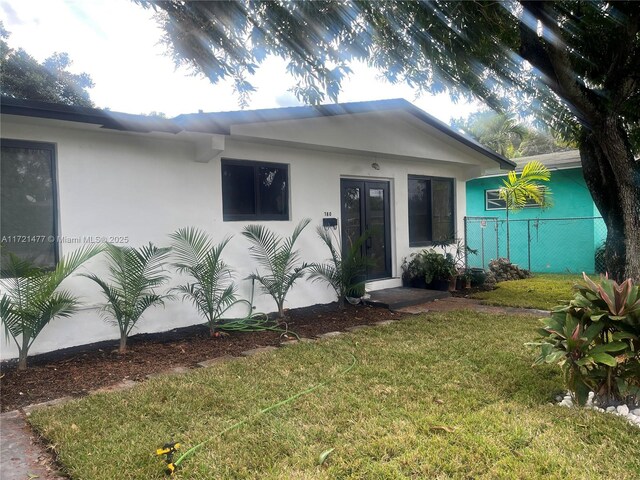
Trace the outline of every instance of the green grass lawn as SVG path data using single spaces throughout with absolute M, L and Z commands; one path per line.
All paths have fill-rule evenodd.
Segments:
M 582 275 L 550 274 L 536 274 L 532 278 L 502 282 L 498 283 L 496 290 L 475 293 L 472 298 L 482 299 L 485 304 L 504 306 L 541 309 L 548 310 L 562 302 L 573 298 L 572 286 L 579 282 L 583 282 Z
M 552 397 L 563 389 L 558 369 L 549 366 L 531 368 L 534 352 L 522 344 L 534 338 L 535 318 L 460 311 L 405 320 L 387 327 L 380 327 L 317 343 L 295 345 L 273 353 L 191 372 L 182 376 L 153 379 L 129 391 L 97 395 L 32 413 L 31 422 L 54 446 L 72 479 L 163 479 L 163 462 L 154 455 L 154 450 L 173 438 L 188 448 L 250 414 L 336 374 L 349 365 L 351 352 L 358 358 L 356 368 L 333 383 L 265 415 L 220 438 L 216 438 L 182 465 L 177 477 L 192 479 L 391 479 L 499 478 L 540 479 L 640 479 L 640 431 L 616 416 L 554 406 Z M 336 448 L 321 467 L 317 465 L 318 455 L 329 448 Z

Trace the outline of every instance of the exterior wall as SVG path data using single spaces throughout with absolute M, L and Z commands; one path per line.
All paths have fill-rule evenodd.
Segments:
M 240 296 L 248 299 L 251 289 L 250 283 L 243 279 L 255 269 L 255 263 L 248 256 L 248 243 L 240 233 L 245 222 L 222 222 L 221 168 L 220 156 L 207 163 L 195 162 L 195 144 L 170 136 L 138 135 L 91 128 L 75 128 L 61 123 L 31 122 L 20 119 L 4 118 L 2 137 L 56 143 L 57 153 L 59 235 L 68 240 L 59 245 L 61 255 L 78 248 L 76 239 L 88 236 L 128 237 L 128 245 L 136 247 L 151 242 L 161 246 L 169 244 L 168 234 L 181 227 L 194 226 L 206 230 L 217 242 L 230 235 L 235 239 L 225 249 L 224 258 L 235 270 Z M 441 162 L 400 160 L 383 155 L 347 154 L 265 144 L 228 137 L 221 157 L 284 163 L 290 166 L 290 222 L 264 222 L 279 234 L 288 235 L 302 218 L 311 218 L 312 222 L 301 236 L 297 245 L 306 262 L 323 261 L 328 257 L 326 248 L 316 236 L 315 226 L 321 224 L 325 211 L 340 218 L 340 178 L 387 179 L 390 183 L 393 276 L 399 277 L 402 258 L 409 255 L 407 185 L 408 174 L 456 177 L 457 232 L 462 235 L 466 200 L 465 183 L 469 170 L 465 165 Z M 29 352 L 34 354 L 118 337 L 117 328 L 103 321 L 95 307 L 103 300 L 96 285 L 88 279 L 75 276 L 66 280 L 63 286 L 81 295 L 85 307 L 71 318 L 55 320 L 45 328 Z M 138 325 L 137 332 L 157 332 L 203 322 L 191 304 L 177 300 L 148 311 Z M 323 284 L 302 280 L 291 290 L 286 307 L 290 308 L 335 301 L 332 291 Z M 256 291 L 255 304 L 258 311 L 273 312 L 276 308 L 270 297 Z M 106 274 L 104 259 L 96 257 L 82 267 L 99 275 Z M 3 338 L 2 359 L 14 358 L 18 354 L 12 341 Z M 169 286 L 177 284 L 180 279 L 175 273 Z M 381 167 L 375 171 L 371 165 L 375 161 Z M 230 314 L 243 314 L 242 309 Z
M 607 233 L 601 220 L 591 220 L 595 216 L 600 216 L 584 181 L 580 168 L 562 170 L 552 170 L 549 185 L 552 191 L 553 206 L 546 209 L 535 207 L 510 213 L 511 262 L 536 272 L 594 272 L 594 251 Z M 506 255 L 506 210 L 486 210 L 485 201 L 485 190 L 499 189 L 505 177 L 495 177 L 476 178 L 467 182 L 467 216 L 472 217 L 495 217 L 498 222 L 489 222 L 482 233 L 478 222 L 468 222 L 469 245 L 473 248 L 479 248 L 481 235 L 485 243 L 485 267 L 490 259 Z M 480 255 L 469 258 L 471 266 L 482 266 Z M 496 225 L 497 229 L 497 247 L 496 244 Z M 531 243 L 527 245 L 528 237 Z

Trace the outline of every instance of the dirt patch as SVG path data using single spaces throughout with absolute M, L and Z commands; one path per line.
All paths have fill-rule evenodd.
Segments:
M 262 346 L 279 345 L 282 340 L 280 334 L 273 332 L 232 333 L 219 338 L 211 338 L 205 326 L 194 326 L 157 334 L 141 334 L 132 336 L 129 341 L 129 353 L 122 355 L 117 353 L 117 341 L 103 342 L 29 357 L 29 366 L 27 372 L 17 372 L 15 362 L 4 362 L 0 365 L 1 377 L 0 402 L 1 410 L 6 411 L 66 396 L 82 396 L 95 389 L 106 387 L 125 380 L 143 381 L 148 374 L 160 372 L 179 366 L 192 366 L 201 361 L 226 355 L 238 356 L 240 352 Z M 399 318 L 403 316 L 382 308 L 349 305 L 343 310 L 338 310 L 337 303 L 288 310 L 286 324 L 301 337 L 312 337 L 322 333 L 339 330 L 352 326 Z

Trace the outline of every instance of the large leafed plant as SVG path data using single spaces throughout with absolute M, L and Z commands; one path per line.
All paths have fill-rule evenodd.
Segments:
M 247 301 L 238 300 L 236 293 L 237 288 L 233 280 L 233 270 L 222 260 L 222 252 L 231 239 L 229 237 L 216 245 L 206 233 L 198 229 L 192 227 L 181 229 L 171 235 L 175 261 L 173 265 L 179 272 L 188 276 L 189 281 L 173 289 L 177 293 L 181 294 L 183 298 L 191 301 L 201 315 L 205 318 L 212 337 L 222 322 L 222 316 L 232 307 L 238 303 Z
M 77 311 L 79 304 L 78 298 L 69 291 L 59 288 L 62 282 L 79 268 L 82 264 L 102 250 L 100 246 L 93 245 L 81 248 L 60 259 L 53 270 L 40 267 L 11 253 L 3 253 L 7 258 L 1 273 L 2 279 L 0 283 L 3 292 L 0 298 L 0 316 L 8 337 L 13 339 L 18 349 L 19 355 L 18 370 L 27 369 L 27 358 L 30 347 L 46 325 L 54 319 L 60 317 L 68 317 Z
M 536 359 L 535 364 L 550 363 L 559 364 L 563 370 L 566 384 L 580 404 L 584 404 L 590 390 L 607 402 L 625 398 L 640 399 L 640 289 L 629 279 L 619 284 L 605 276 L 596 283 L 583 274 L 585 284 L 578 286 L 574 297 L 567 305 L 556 307 L 549 318 L 542 319 L 543 327 L 539 331 L 543 339 L 537 344 L 540 348 L 540 354 Z
M 349 246 L 343 255 L 338 243 L 334 243 L 332 234 L 322 226 L 318 226 L 316 230 L 318 235 L 328 248 L 331 256 L 328 262 L 311 264 L 309 278 L 315 281 L 324 281 L 335 290 L 340 308 L 344 308 L 344 301 L 346 297 L 358 297 L 364 294 L 366 268 L 371 264 L 371 260 L 362 254 L 362 248 L 369 235 L 368 231 L 359 237 Z
M 165 262 L 170 252 L 170 248 L 159 248 L 151 244 L 138 248 L 108 244 L 104 247 L 108 258 L 108 265 L 109 277 L 105 279 L 93 274 L 84 275 L 99 284 L 106 301 L 101 309 L 105 318 L 118 326 L 120 334 L 119 353 L 125 353 L 127 349 L 127 341 L 128 337 L 146 310 L 152 306 L 163 305 L 167 296 L 159 293 L 155 290 L 169 280 L 168 272 L 165 268 Z
M 257 272 L 249 276 L 261 285 L 262 289 L 273 298 L 277 306 L 279 319 L 284 317 L 284 302 L 289 291 L 296 281 L 304 276 L 308 265 L 300 262 L 300 252 L 293 249 L 298 238 L 306 226 L 310 223 L 310 219 L 303 219 L 295 228 L 291 236 L 284 238 L 280 237 L 274 232 L 262 225 L 249 225 L 245 227 L 242 233 L 251 243 L 250 251 L 252 255 L 263 269 L 263 273 Z
M 549 182 L 551 173 L 548 168 L 539 161 L 531 161 L 524 166 L 522 171 L 519 176 L 515 170 L 508 173 L 507 179 L 503 180 L 503 185 L 499 190 L 499 198 L 505 201 L 506 213 L 507 259 L 510 259 L 510 233 L 509 216 L 510 212 L 516 212 L 522 209 L 531 201 L 542 207 L 547 207 L 551 205 L 551 189 L 540 182 Z

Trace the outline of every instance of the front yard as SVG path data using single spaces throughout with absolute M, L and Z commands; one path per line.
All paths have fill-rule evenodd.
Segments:
M 535 353 L 523 344 L 533 339 L 537 322 L 534 317 L 480 314 L 468 310 L 415 318 L 326 341 L 292 346 L 264 355 L 191 372 L 177 377 L 161 377 L 144 383 L 129 391 L 91 396 L 62 406 L 33 412 L 31 422 L 55 447 L 63 464 L 72 479 L 141 479 L 163 478 L 164 462 L 153 454 L 164 443 L 175 439 L 186 449 L 214 435 L 214 439 L 180 466 L 178 478 L 334 479 L 467 478 L 598 478 L 637 479 L 640 473 L 640 435 L 637 429 L 616 416 L 554 406 L 554 395 L 562 391 L 562 381 L 557 367 L 530 367 Z M 337 374 L 351 363 L 350 353 L 358 359 L 355 368 L 332 383 L 252 421 L 218 439 L 216 433 L 259 410 Z M 335 448 L 323 465 L 317 465 L 320 453 Z
M 573 297 L 572 287 L 577 283 L 583 283 L 582 275 L 570 274 L 534 274 L 533 277 L 522 280 L 516 280 L 499 282 L 495 290 L 475 293 L 472 298 L 480 299 L 484 304 L 503 306 L 529 308 L 548 310 Z M 593 275 L 594 280 L 598 275 Z

